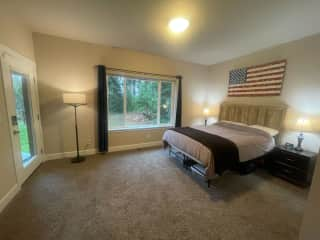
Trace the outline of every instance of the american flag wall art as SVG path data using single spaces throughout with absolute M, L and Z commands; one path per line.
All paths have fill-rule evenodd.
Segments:
M 283 81 L 285 76 L 286 66 L 287 63 L 285 59 L 280 61 L 278 61 L 266 64 L 250 67 L 231 70 L 229 74 L 229 79 L 228 96 L 233 97 L 263 96 L 279 96 L 281 93 Z

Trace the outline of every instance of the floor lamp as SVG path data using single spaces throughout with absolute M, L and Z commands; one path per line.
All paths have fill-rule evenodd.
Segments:
M 73 93 L 64 93 L 63 96 L 63 102 L 74 107 L 75 126 L 76 139 L 77 155 L 77 156 L 70 161 L 73 163 L 77 163 L 81 162 L 85 160 L 85 157 L 79 155 L 79 145 L 78 132 L 77 113 L 77 108 L 82 105 L 86 105 L 87 103 L 86 96 L 85 94 Z

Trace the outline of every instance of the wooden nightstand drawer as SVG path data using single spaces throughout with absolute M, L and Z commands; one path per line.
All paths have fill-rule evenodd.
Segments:
M 280 158 L 275 160 L 275 161 L 279 162 L 278 161 L 285 163 L 290 166 L 303 170 L 308 170 L 310 165 L 309 160 L 309 159 L 302 156 L 299 156 L 285 152 L 281 150 L 281 154 Z
M 274 163 L 273 168 L 272 166 L 271 172 L 272 174 L 283 178 L 288 180 L 291 182 L 304 186 L 308 185 L 307 176 L 306 174 L 302 172 L 295 168 L 286 166 L 280 164 Z
M 310 185 L 312 178 L 315 163 L 317 154 L 312 152 L 306 151 L 299 152 L 292 149 L 287 149 L 283 146 L 277 146 L 269 155 L 266 161 L 266 166 L 272 174 L 288 180 L 289 181 L 301 186 L 306 186 Z

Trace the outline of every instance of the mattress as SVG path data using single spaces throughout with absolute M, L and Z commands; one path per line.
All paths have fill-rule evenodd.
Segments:
M 208 133 L 217 135 L 228 139 L 235 143 L 238 149 L 240 162 L 245 162 L 262 156 L 273 149 L 275 145 L 274 138 L 269 134 L 259 129 L 252 128 L 248 126 L 242 126 L 224 122 L 220 122 L 206 127 L 200 126 L 192 127 L 194 128 Z M 210 149 L 201 143 L 189 137 L 169 129 L 163 134 L 163 140 L 169 144 L 183 151 L 199 161 L 199 163 L 206 167 L 213 166 L 214 157 Z

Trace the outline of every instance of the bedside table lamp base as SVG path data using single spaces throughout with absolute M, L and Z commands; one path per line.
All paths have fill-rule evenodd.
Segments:
M 303 150 L 303 148 L 301 146 L 304 139 L 303 133 L 300 133 L 298 137 L 298 144 L 296 148 L 294 149 L 297 151 L 302 152 Z

